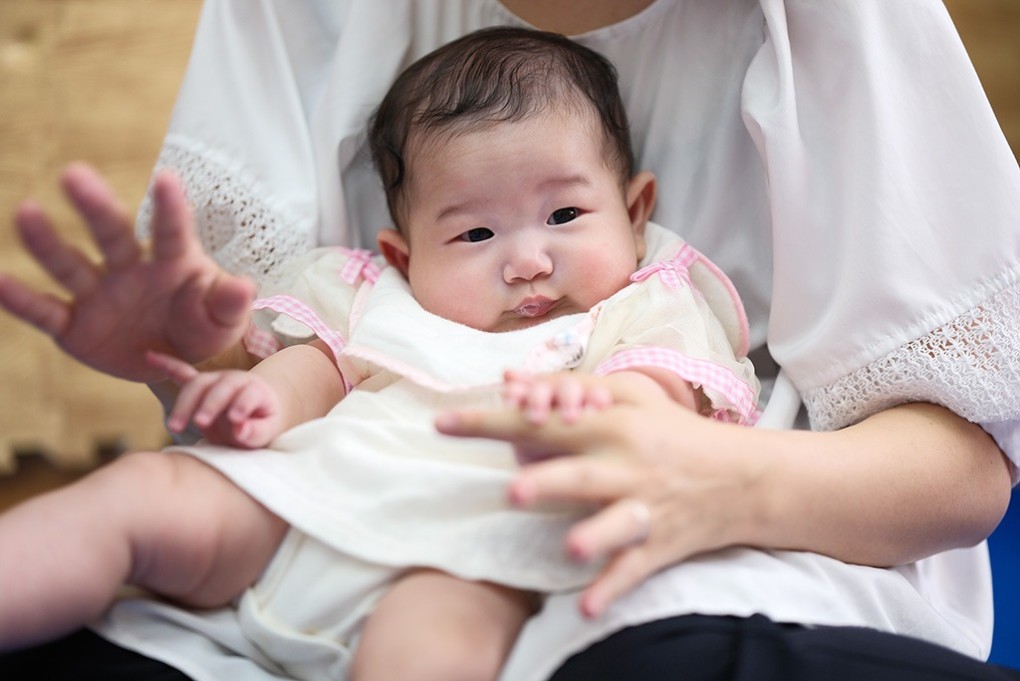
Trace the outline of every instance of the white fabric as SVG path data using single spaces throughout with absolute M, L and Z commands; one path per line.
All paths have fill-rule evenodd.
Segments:
M 661 184 L 656 220 L 675 227 L 733 278 L 750 316 L 752 348 L 765 342 L 808 404 L 815 427 L 837 428 L 897 402 L 923 398 L 945 404 L 989 429 L 1014 461 L 1020 460 L 1020 323 L 1020 174 L 941 2 L 932 0 L 660 0 L 623 23 L 578 38 L 618 64 L 640 166 L 655 171 Z M 319 243 L 371 246 L 373 230 L 390 222 L 364 149 L 364 122 L 399 69 L 434 47 L 477 27 L 520 22 L 495 0 L 207 0 L 190 66 L 160 164 L 182 169 L 203 219 L 202 232 L 223 263 L 262 278 L 282 255 Z M 980 545 L 891 571 L 857 567 L 806 554 L 733 550 L 693 561 L 656 576 L 596 624 L 579 622 L 571 595 L 555 598 L 523 635 L 504 678 L 540 678 L 569 653 L 627 623 L 683 612 L 764 613 L 776 619 L 806 623 L 856 623 L 920 636 L 980 657 L 988 653 L 992 620 L 986 550 Z M 187 627 L 161 627 L 159 636 L 186 646 Z M 191 660 L 187 671 L 199 679 L 214 678 L 199 663 Z M 265 679 L 253 664 L 244 678 Z M 126 642 L 123 627 L 106 633 Z

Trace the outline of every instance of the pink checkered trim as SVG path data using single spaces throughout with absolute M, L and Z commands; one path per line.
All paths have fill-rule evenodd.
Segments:
M 657 347 L 644 347 L 620 351 L 600 364 L 595 371 L 595 375 L 605 375 L 616 372 L 644 367 L 655 367 L 670 371 L 695 385 L 708 387 L 722 394 L 733 405 L 732 410 L 716 409 L 711 416 L 718 420 L 752 425 L 758 420 L 760 412 L 756 405 L 754 393 L 746 383 L 738 378 L 730 369 L 712 362 L 691 357 L 675 350 Z
M 283 346 L 274 335 L 266 331 L 259 328 L 253 324 L 250 324 L 243 338 L 243 344 L 248 353 L 260 359 L 264 359 L 280 350 Z
M 684 244 L 672 258 L 656 262 L 641 269 L 631 275 L 630 280 L 634 282 L 641 282 L 646 280 L 654 274 L 658 274 L 664 285 L 670 288 L 676 289 L 681 288 L 684 284 L 694 288 L 690 278 L 689 267 L 703 256 L 690 245 Z
M 257 300 L 251 305 L 254 310 L 269 309 L 288 316 L 308 326 L 333 352 L 335 357 L 339 357 L 340 351 L 346 346 L 346 341 L 342 334 L 328 327 L 320 318 L 317 313 L 304 303 L 294 297 L 286 295 L 277 295 Z
M 374 253 L 368 250 L 360 249 L 351 249 L 339 247 L 340 252 L 347 254 L 347 259 L 338 272 L 340 280 L 353 287 L 361 277 L 366 281 L 375 284 L 381 272 L 379 266 L 373 261 Z

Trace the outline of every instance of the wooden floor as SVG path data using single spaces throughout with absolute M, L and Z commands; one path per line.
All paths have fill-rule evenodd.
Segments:
M 21 253 L 6 220 L 19 200 L 33 196 L 54 209 L 63 228 L 76 226 L 53 184 L 60 167 L 72 159 L 85 159 L 98 166 L 133 208 L 143 194 L 183 71 L 201 2 L 197 0 L 0 0 L 0 216 L 0 268 L 43 286 L 46 280 Z M 157 447 L 165 440 L 158 406 L 144 388 L 101 376 L 66 359 L 42 336 L 0 314 L 0 502 L 62 482 L 96 463 L 97 449 Z M 1015 151 L 1020 150 L 1020 0 L 946 0 Z M 4 479 L 1 473 L 13 471 L 21 459 L 21 475 Z M 40 453 L 45 456 L 14 457 L 15 452 Z

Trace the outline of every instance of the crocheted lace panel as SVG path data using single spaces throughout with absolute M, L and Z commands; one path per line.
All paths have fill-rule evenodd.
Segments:
M 260 283 L 283 263 L 306 252 L 315 245 L 310 225 L 302 225 L 265 199 L 265 192 L 260 192 L 256 181 L 241 171 L 217 159 L 215 154 L 207 150 L 193 149 L 186 141 L 174 141 L 168 138 L 156 163 L 156 170 L 172 169 L 181 177 L 194 212 L 198 235 L 206 251 L 231 273 L 245 275 Z M 137 220 L 138 234 L 144 238 L 148 237 L 153 207 L 150 192 L 142 202 Z
M 871 363 L 828 385 L 808 391 L 803 397 L 813 429 L 829 430 L 846 426 L 897 404 L 919 401 L 937 403 L 976 423 L 1006 421 L 1020 419 L 1020 322 L 1020 285 L 1013 284 L 993 295 L 977 307 Z

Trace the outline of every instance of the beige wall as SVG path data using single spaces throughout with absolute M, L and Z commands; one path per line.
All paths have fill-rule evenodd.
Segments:
M 19 200 L 31 195 L 58 209 L 60 225 L 71 229 L 75 222 L 60 201 L 53 182 L 61 166 L 71 159 L 86 159 L 100 168 L 133 208 L 142 195 L 164 131 L 186 59 L 200 0 L 0 0 L 0 216 L 0 268 L 41 284 L 46 280 L 20 253 L 6 220 Z M 159 409 L 145 388 L 106 378 L 70 362 L 38 334 L 0 315 L 0 471 L 9 463 L 12 447 L 40 447 L 70 462 L 87 462 L 96 441 L 122 438 L 131 447 L 154 447 L 163 440 Z M 957 22 L 1015 152 L 1020 147 L 1020 0 L 950 0 L 946 3 Z

